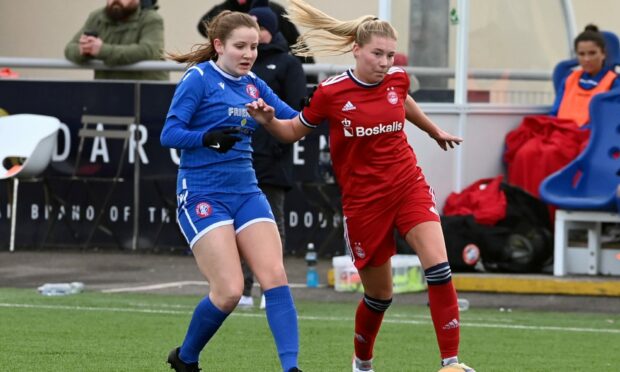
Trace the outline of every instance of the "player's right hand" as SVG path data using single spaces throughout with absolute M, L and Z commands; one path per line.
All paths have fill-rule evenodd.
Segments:
M 203 138 L 203 146 L 207 147 L 211 149 L 220 153 L 225 153 L 231 149 L 234 145 L 243 138 L 233 135 L 234 134 L 239 134 L 240 132 L 239 128 L 230 128 L 228 129 L 218 130 L 204 133 Z
M 266 125 L 270 123 L 274 119 L 275 115 L 275 111 L 273 107 L 268 105 L 261 97 L 257 100 L 252 102 L 245 105 L 249 113 L 256 121 L 262 125 Z

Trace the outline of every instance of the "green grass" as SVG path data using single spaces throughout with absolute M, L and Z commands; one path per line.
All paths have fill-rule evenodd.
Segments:
M 142 294 L 105 294 L 90 292 L 64 297 L 43 297 L 32 290 L 0 289 L 0 371 L 168 371 L 164 362 L 168 351 L 182 341 L 197 297 Z M 527 312 L 521 311 L 505 312 L 472 309 L 462 314 L 461 358 L 479 371 L 555 371 L 562 369 L 589 371 L 615 370 L 620 364 L 620 315 Z M 352 352 L 352 338 L 354 303 L 299 302 L 298 307 L 301 341 L 300 366 L 305 372 L 349 371 Z M 375 348 L 375 368 L 377 372 L 437 371 L 438 354 L 434 333 L 426 308 L 395 304 L 388 312 Z M 234 312 L 201 355 L 201 365 L 207 371 L 280 371 L 277 356 L 263 310 Z

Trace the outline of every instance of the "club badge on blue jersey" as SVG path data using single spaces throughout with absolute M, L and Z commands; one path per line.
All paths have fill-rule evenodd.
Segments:
M 200 218 L 205 218 L 211 215 L 212 213 L 212 209 L 211 205 L 206 202 L 201 202 L 197 204 L 195 209 L 197 216 L 202 217 Z
M 248 95 L 252 97 L 254 99 L 258 99 L 259 97 L 259 92 L 256 86 L 252 84 L 248 84 L 246 87 L 246 91 Z

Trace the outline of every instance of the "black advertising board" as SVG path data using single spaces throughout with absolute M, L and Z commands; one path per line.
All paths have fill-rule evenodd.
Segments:
M 10 114 L 28 113 L 55 116 L 61 121 L 57 148 L 50 165 L 39 182 L 20 182 L 17 216 L 16 248 L 49 246 L 68 247 L 83 247 L 92 233 L 88 247 L 115 248 L 130 249 L 132 245 L 134 209 L 134 187 L 133 176 L 136 153 L 140 160 L 138 249 L 153 250 L 186 249 L 186 244 L 177 227 L 175 215 L 176 201 L 175 190 L 178 152 L 160 146 L 159 138 L 175 85 L 170 83 L 94 81 L 68 81 L 0 80 L 0 107 Z M 327 128 L 323 126 L 294 146 L 294 166 L 295 187 L 287 195 L 286 203 L 287 241 L 286 252 L 294 254 L 303 253 L 308 242 L 313 242 L 323 256 L 342 254 L 344 250 L 338 187 L 331 181 L 327 153 Z M 85 141 L 80 170 L 86 169 L 90 176 L 100 178 L 111 177 L 121 162 L 123 182 L 116 184 L 109 203 L 103 206 L 103 197 L 111 187 L 109 183 L 69 181 L 68 177 L 74 170 L 79 140 L 77 136 L 83 114 L 110 116 L 135 116 L 139 124 L 132 128 L 140 134 L 130 144 L 128 153 L 121 159 L 122 141 L 100 138 Z M 11 181 L 0 181 L 0 247 L 8 247 L 10 219 Z M 95 221 L 101 211 L 101 228 L 96 228 Z

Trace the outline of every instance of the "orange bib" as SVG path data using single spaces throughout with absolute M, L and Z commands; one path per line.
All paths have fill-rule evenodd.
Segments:
M 575 70 L 570 74 L 566 80 L 564 94 L 558 112 L 558 118 L 566 119 L 570 119 L 576 122 L 579 127 L 588 123 L 590 119 L 589 114 L 589 104 L 593 96 L 597 94 L 609 91 L 613 82 L 617 75 L 612 71 L 608 71 L 595 88 L 588 90 L 584 89 L 579 86 L 579 80 L 583 72 L 582 70 Z

